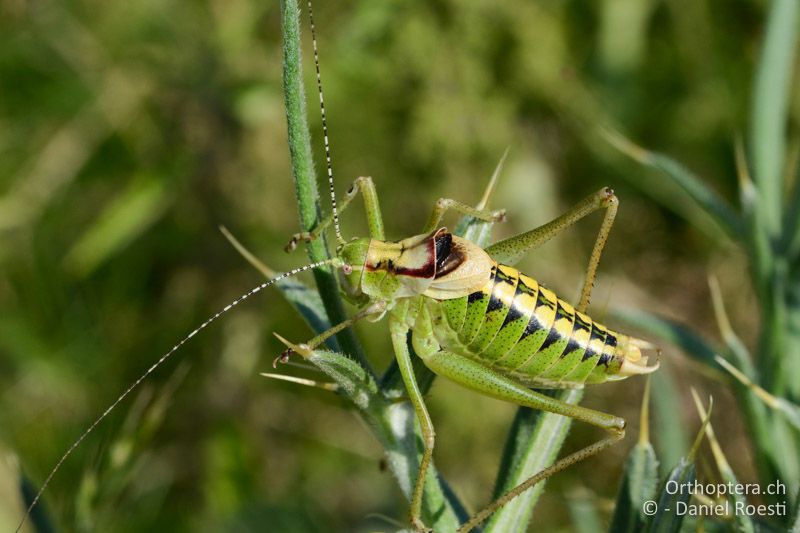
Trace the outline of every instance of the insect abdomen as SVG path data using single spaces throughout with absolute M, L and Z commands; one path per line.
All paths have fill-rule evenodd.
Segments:
M 462 298 L 440 302 L 449 326 L 456 334 L 461 345 L 458 351 L 532 384 L 555 386 L 575 386 L 580 384 L 607 381 L 620 371 L 624 357 L 618 350 L 618 338 L 627 338 L 598 324 L 528 276 L 509 266 L 496 264 L 489 282 L 482 289 Z

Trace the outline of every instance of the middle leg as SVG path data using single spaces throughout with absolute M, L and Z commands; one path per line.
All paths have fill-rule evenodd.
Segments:
M 505 220 L 505 210 L 497 210 L 493 211 L 486 209 L 477 209 L 456 200 L 447 198 L 439 198 L 435 204 L 428 221 L 423 229 L 423 233 L 428 233 L 437 229 L 446 211 L 452 209 L 464 215 L 468 215 L 487 222 L 500 222 Z

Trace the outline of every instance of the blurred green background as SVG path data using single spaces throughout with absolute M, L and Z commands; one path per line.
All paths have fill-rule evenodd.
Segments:
M 0 529 L 12 528 L 20 516 L 14 478 L 19 467 L 37 486 L 78 434 L 149 365 L 204 319 L 261 280 L 217 231 L 222 224 L 268 265 L 279 271 L 303 264 L 305 254 L 284 255 L 283 244 L 298 229 L 282 101 L 279 3 L 244 0 L 106 2 L 0 0 Z M 635 0 L 506 2 L 315 2 L 315 10 L 337 187 L 342 192 L 357 175 L 372 175 L 377 185 L 391 239 L 416 233 L 440 195 L 475 203 L 506 147 L 510 153 L 492 206 L 508 208 L 509 220 L 494 232 L 501 237 L 539 225 L 604 184 L 614 188 L 621 200 L 620 214 L 604 255 L 591 315 L 623 330 L 610 314 L 616 307 L 643 309 L 689 324 L 711 338 L 717 337 L 705 276 L 718 275 L 736 331 L 748 342 L 758 333 L 744 259 L 719 228 L 672 183 L 624 157 L 597 133 L 599 125 L 616 129 L 645 146 L 673 155 L 703 176 L 710 187 L 735 203 L 734 137 L 747 126 L 748 105 L 766 4 L 762 1 Z M 310 331 L 274 291 L 240 306 L 182 349 L 76 451 L 45 493 L 45 508 L 60 531 L 139 531 L 145 528 L 180 531 L 365 531 L 393 527 L 379 514 L 404 523 L 407 507 L 391 476 L 380 468 L 381 449 L 344 401 L 326 392 L 261 378 L 281 348 L 270 332 L 303 341 Z M 475 509 L 489 498 L 500 451 L 515 408 L 469 394 L 440 379 L 428 399 L 438 436 L 435 459 L 456 490 Z M 610 509 L 630 437 L 621 445 L 552 479 L 536 514 L 537 528 L 572 530 L 565 498 L 590 498 L 603 513 Z M 600 219 L 594 216 L 527 259 L 521 269 L 574 300 Z M 690 434 L 697 425 L 687 384 L 716 395 L 720 412 L 735 410 L 727 393 L 672 347 L 665 348 L 662 371 L 678 376 Z M 585 404 L 628 417 L 635 435 L 643 381 L 632 380 L 589 390 Z M 743 482 L 754 475 L 740 420 L 732 415 L 714 422 Z M 385 323 L 358 327 L 371 357 L 381 369 L 391 357 Z M 346 236 L 366 233 L 359 205 L 343 217 Z M 598 435 L 577 424 L 566 447 L 575 449 Z M 314 117 L 315 146 L 322 162 L 321 126 Z M 311 116 L 317 117 L 313 92 L 308 99 Z M 796 97 L 791 111 L 795 124 L 800 114 Z

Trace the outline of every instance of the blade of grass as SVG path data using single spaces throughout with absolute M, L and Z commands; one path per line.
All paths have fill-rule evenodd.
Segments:
M 679 486 L 686 483 L 692 483 L 696 478 L 695 464 L 684 456 L 673 469 L 660 493 L 657 503 L 656 512 L 649 520 L 644 530 L 650 533 L 679 532 L 685 514 L 678 514 L 678 507 L 687 503 L 690 497 L 689 491 L 675 491 L 667 490 L 666 486 Z
M 800 407 L 784 398 L 776 397 L 755 383 L 744 373 L 727 361 L 718 355 L 716 358 L 718 363 L 743 385 L 753 392 L 762 402 L 772 409 L 778 412 L 793 426 L 800 431 Z
M 65 267 L 81 278 L 90 274 L 116 252 L 124 247 L 158 220 L 172 199 L 172 194 L 160 179 L 151 177 L 142 177 L 134 180 L 124 192 L 102 211 L 99 217 L 84 233 L 64 258 Z
M 732 240 L 739 241 L 743 233 L 744 225 L 741 218 L 726 201 L 715 192 L 706 186 L 704 182 L 682 165 L 673 159 L 665 155 L 651 151 L 637 145 L 617 132 L 606 129 L 602 131 L 609 142 L 623 153 L 635 160 L 645 165 L 660 171 L 678 185 L 705 211 L 713 218 Z
M 712 424 L 709 422 L 705 429 L 705 433 L 712 450 L 712 453 L 723 481 L 730 486 L 736 487 L 740 485 L 715 435 Z M 742 533 L 755 533 L 755 526 L 750 516 L 745 513 L 734 513 L 734 522 L 736 525 L 736 530 Z M 746 506 L 747 502 L 743 494 L 738 494 L 737 491 L 728 491 L 726 495 L 733 508 L 736 508 L 737 504 Z M 705 419 L 707 414 L 694 387 L 691 392 L 696 407 L 700 416 Z
M 534 474 L 552 464 L 561 448 L 573 420 L 568 417 L 542 412 L 524 410 L 519 412 L 511 431 L 501 467 L 496 485 L 496 493 L 500 494 L 518 485 Z M 485 533 L 496 533 L 525 530 L 533 513 L 533 507 L 544 490 L 545 482 L 541 482 L 507 504 L 491 516 L 484 529 Z M 556 392 L 555 397 L 562 401 L 577 405 L 583 395 L 583 391 L 576 389 Z M 524 429 L 524 434 L 519 431 Z
M 783 247 L 790 260 L 795 260 L 800 252 L 800 139 L 795 139 L 791 152 L 793 154 L 788 159 L 786 173 L 788 177 L 786 181 L 791 183 L 791 194 L 787 203 L 787 210 L 783 233 L 784 239 Z
M 665 365 L 662 369 L 652 375 L 653 399 L 655 415 L 654 441 L 661 461 L 662 475 L 669 475 L 669 465 L 676 465 L 689 444 L 689 436 L 686 429 L 686 424 L 680 411 L 674 408 L 683 401 L 670 368 Z
M 493 223 L 482 221 L 470 216 L 464 216 L 459 221 L 454 229 L 454 233 L 480 245 L 485 247 L 490 241 Z M 498 181 L 510 149 L 506 149 L 498 163 L 493 173 L 481 199 L 475 207 L 478 209 L 487 209 L 489 201 L 496 188 Z
M 714 312 L 720 334 L 734 357 L 745 373 L 749 376 L 755 375 L 755 369 L 753 368 L 751 355 L 742 341 L 732 327 L 724 305 L 722 294 L 717 279 L 713 276 L 709 276 L 708 280 Z
M 759 189 L 759 208 L 764 214 L 765 229 L 769 235 L 776 237 L 780 235 L 783 209 L 783 168 L 785 161 L 787 116 L 795 50 L 799 3 L 795 0 L 773 0 L 770 4 L 765 36 L 755 76 L 751 112 L 751 147 L 755 180 Z

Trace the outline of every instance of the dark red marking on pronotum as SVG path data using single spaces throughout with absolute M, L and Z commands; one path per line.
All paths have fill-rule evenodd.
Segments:
M 399 266 L 393 261 L 389 259 L 383 260 L 374 265 L 367 264 L 366 268 L 370 271 L 385 270 L 391 274 L 428 279 L 443 277 L 458 268 L 466 259 L 464 250 L 454 242 L 450 233 L 441 229 L 433 236 L 425 240 L 423 245 L 426 247 L 427 259 L 421 267 L 411 268 Z M 407 250 L 403 247 L 401 254 Z

